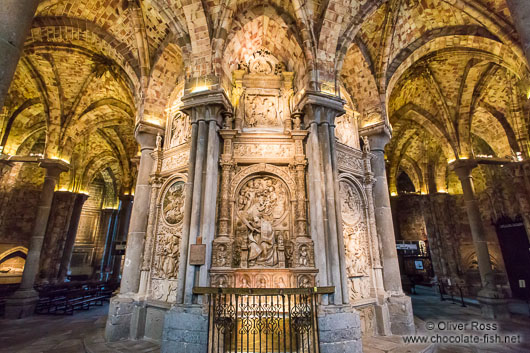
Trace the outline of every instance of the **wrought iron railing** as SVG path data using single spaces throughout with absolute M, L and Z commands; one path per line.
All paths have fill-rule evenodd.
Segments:
M 195 287 L 194 294 L 207 296 L 209 322 L 208 353 L 275 353 L 319 353 L 319 345 L 317 313 L 318 295 L 334 293 L 334 287 L 286 289 L 223 288 Z

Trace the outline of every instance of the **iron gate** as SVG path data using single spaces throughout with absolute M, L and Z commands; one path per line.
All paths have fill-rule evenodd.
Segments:
M 236 288 L 212 288 L 203 287 L 194 289 L 194 293 L 207 296 L 209 325 L 208 353 L 295 353 L 319 353 L 318 341 L 317 301 L 319 294 L 330 294 L 334 292 L 334 287 L 290 289 L 258 289 Z

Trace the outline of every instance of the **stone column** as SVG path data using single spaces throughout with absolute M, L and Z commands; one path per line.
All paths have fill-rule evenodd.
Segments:
M 68 229 L 64 247 L 61 260 L 58 277 L 58 282 L 64 282 L 68 272 L 69 266 L 73 251 L 78 227 L 82 209 L 84 203 L 88 198 L 88 194 L 77 194 L 72 211 L 72 213 Z
M 132 206 L 133 202 L 133 195 L 120 195 L 120 204 L 118 214 L 118 224 L 116 240 L 115 242 L 123 242 L 127 240 L 127 237 L 130 219 Z M 120 271 L 122 259 L 121 255 L 114 255 L 114 259 L 112 272 L 111 281 L 116 282 L 119 280 Z
M 520 37 L 521 44 L 526 57 L 529 64 L 530 64 L 530 3 L 526 0 L 506 0 L 509 9 L 514 23 Z
M 181 110 L 190 116 L 192 127 L 192 137 L 189 163 L 182 236 L 181 241 L 176 303 L 166 314 L 162 339 L 161 352 L 177 352 L 184 351 L 203 352 L 207 350 L 208 324 L 208 319 L 200 298 L 195 298 L 192 291 L 195 286 L 210 286 L 209 270 L 211 266 L 212 246 L 216 229 L 216 203 L 218 191 L 218 183 L 220 148 L 219 130 L 222 125 L 222 114 L 231 110 L 231 105 L 223 90 L 210 90 L 186 95 L 182 99 L 183 104 Z M 190 246 L 199 243 L 200 236 L 202 244 L 206 245 L 205 265 L 189 265 Z M 223 178 L 227 177 L 226 172 Z
M 147 228 L 148 216 L 150 202 L 151 186 L 149 182 L 150 174 L 153 169 L 154 160 L 151 154 L 155 148 L 157 133 L 163 133 L 162 128 L 142 122 L 136 127 L 135 136 L 141 148 L 141 155 L 135 191 L 135 201 L 132 208 L 123 272 L 120 289 L 120 293 L 137 293 L 140 281 L 140 274 L 141 258 L 143 251 L 144 240 Z
M 76 194 L 68 191 L 55 191 L 52 203 L 52 207 L 48 221 L 47 229 L 41 255 L 39 273 L 37 280 L 38 284 L 47 284 L 56 282 L 58 275 L 64 247 L 72 215 L 73 206 L 75 202 Z
M 2 0 L 2 10 L 0 13 L 0 109 L 3 107 L 5 99 L 14 75 L 17 65 L 23 49 L 24 42 L 31 25 L 39 0 Z
M 415 333 L 411 302 L 409 297 L 405 296 L 402 290 L 401 281 L 392 216 L 384 155 L 384 149 L 386 145 L 390 140 L 390 132 L 385 123 L 381 122 L 365 128 L 361 130 L 361 135 L 368 137 L 369 147 L 373 156 L 371 163 L 372 170 L 375 181 L 372 190 L 373 194 L 376 228 L 382 253 L 381 253 L 383 269 L 383 281 L 385 289 L 388 295 L 388 306 L 390 314 L 392 333 L 400 335 Z
M 43 159 L 39 165 L 46 169 L 46 173 L 41 193 L 34 225 L 21 283 L 19 288 L 6 302 L 5 314 L 6 318 L 22 318 L 33 314 L 38 297 L 38 293 L 33 288 L 35 281 L 35 277 L 39 270 L 40 256 L 49 218 L 51 206 L 53 200 L 54 190 L 59 178 L 59 174 L 69 169 L 69 165 L 60 160 Z
M 343 107 L 344 101 L 335 97 L 312 91 L 306 93 L 298 105 L 304 113 L 304 126 L 309 132 L 307 143 L 310 211 L 312 220 L 311 233 L 316 249 L 325 249 L 325 256 L 315 256 L 316 267 L 320 270 L 317 279 L 319 286 L 335 286 L 335 292 L 330 302 L 337 305 L 347 304 L 349 299 L 345 262 L 344 258 L 345 254 L 342 231 L 342 217 L 340 209 L 340 197 L 338 187 L 338 173 L 336 159 L 334 128 L 335 118 L 345 113 Z
M 196 154 L 190 155 L 188 181 L 192 183 L 190 193 L 186 195 L 186 203 L 191 196 L 191 202 L 185 206 L 190 210 L 189 219 L 184 219 L 183 234 L 177 292 L 177 302 L 189 305 L 195 302 L 192 293 L 193 286 L 206 286 L 210 285 L 208 271 L 211 262 L 212 244 L 215 231 L 215 213 L 216 203 L 211 201 L 216 200 L 218 191 L 219 156 L 220 148 L 219 130 L 222 125 L 222 114 L 227 111 L 231 111 L 231 105 L 223 91 L 214 90 L 189 94 L 182 98 L 183 105 L 180 109 L 190 116 L 192 125 L 196 135 L 192 134 L 191 147 L 196 146 Z M 206 245 L 206 252 L 205 265 L 199 266 L 188 264 L 190 245 L 197 244 L 199 235 L 202 239 L 202 243 Z
M 116 231 L 116 225 L 117 209 L 107 209 L 103 210 L 106 214 L 108 219 L 107 224 L 105 235 L 105 245 L 101 260 L 100 267 L 100 280 L 104 281 L 108 280 L 108 271 L 105 269 L 109 268 L 110 264 L 112 245 L 113 244 Z M 104 273 L 107 272 L 107 275 Z
M 472 170 L 477 166 L 477 162 L 473 160 L 458 160 L 450 164 L 450 168 L 456 173 L 461 183 L 470 227 L 477 258 L 482 287 L 477 296 L 480 303 L 483 317 L 490 319 L 498 319 L 509 318 L 510 315 L 508 309 L 507 304 L 502 295 L 495 287 L 493 271 L 490 259 L 487 242 L 478 204 L 475 195 L 472 174 Z
M 105 336 L 108 341 L 114 341 L 128 338 L 135 330 L 130 328 L 133 315 L 142 304 L 143 299 L 138 294 L 142 261 L 142 256 L 144 249 L 144 242 L 146 234 L 150 205 L 151 186 L 149 182 L 154 163 L 152 153 L 155 148 L 157 134 L 163 134 L 163 128 L 144 122 L 140 122 L 135 130 L 136 141 L 140 144 L 141 154 L 135 190 L 134 201 L 131 213 L 125 257 L 120 289 L 120 293 L 111 299 L 109 310 L 109 314 L 106 325 Z
M 299 104 L 299 108 L 304 114 L 304 126 L 308 133 L 306 148 L 308 168 L 308 181 L 310 222 L 310 231 L 315 247 L 315 264 L 319 271 L 317 282 L 317 286 L 335 286 L 335 293 L 328 298 L 324 297 L 319 308 L 318 324 L 320 336 L 320 352 L 324 353 L 333 352 L 361 352 L 361 348 L 359 314 L 348 304 L 349 298 L 345 259 L 345 250 L 342 229 L 342 215 L 341 211 L 334 125 L 335 118 L 345 113 L 343 108 L 344 102 L 340 98 L 308 90 L 302 98 Z

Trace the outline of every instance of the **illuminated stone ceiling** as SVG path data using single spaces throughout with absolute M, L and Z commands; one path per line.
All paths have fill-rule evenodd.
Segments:
M 360 113 L 360 127 L 386 118 L 393 126 L 393 138 L 387 149 L 391 190 L 395 189 L 398 173 L 405 171 L 420 191 L 429 191 L 425 180 L 428 167 L 432 169 L 437 190 L 445 190 L 447 161 L 476 154 L 477 142 L 502 158 L 518 151 L 528 155 L 528 108 L 526 96 L 528 69 L 504 0 L 309 0 L 234 1 L 160 0 L 43 0 L 40 4 L 4 108 L 1 115 L 4 152 L 11 154 L 41 153 L 71 161 L 75 169 L 61 178 L 61 187 L 83 190 L 101 172 L 112 176 L 118 192 L 131 188 L 133 164 L 131 160 L 138 150 L 132 133 L 138 121 L 163 125 L 185 81 L 206 75 L 216 76 L 227 91 L 231 89 L 231 72 L 259 48 L 267 49 L 295 73 L 295 87 L 299 92 L 303 89 L 341 90 L 354 110 Z

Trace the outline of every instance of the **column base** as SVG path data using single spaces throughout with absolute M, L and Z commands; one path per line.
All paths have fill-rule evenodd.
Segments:
M 135 311 L 135 307 L 139 303 L 132 298 L 118 295 L 111 298 L 109 307 L 109 311 L 105 329 L 105 338 L 107 342 L 111 342 L 129 339 L 131 335 L 131 324 L 133 315 Z
M 503 320 L 510 319 L 510 314 L 507 300 L 499 293 L 495 290 L 489 289 L 483 289 L 478 292 L 477 299 L 479 302 L 481 309 L 482 316 L 486 319 L 498 319 Z
M 376 304 L 374 305 L 376 320 L 377 329 L 377 333 L 381 336 L 388 336 L 392 335 L 390 320 L 390 315 L 388 307 L 385 302 L 385 304 Z
M 165 315 L 163 334 L 162 333 L 161 353 L 205 353 L 208 349 L 208 315 L 202 305 L 174 305 Z
M 320 353 L 333 353 L 340 352 L 357 353 L 362 353 L 361 328 L 360 317 L 357 311 L 350 306 L 327 306 L 321 305 L 318 311 L 318 324 L 320 344 Z
M 5 308 L 5 318 L 10 319 L 19 319 L 33 315 L 37 304 L 39 299 L 39 293 L 33 289 L 27 290 L 18 290 L 13 293 L 6 301 Z
M 387 304 L 390 316 L 391 333 L 394 335 L 410 335 L 415 333 L 415 329 L 411 298 L 405 295 L 400 295 L 398 296 L 392 296 L 388 298 Z

